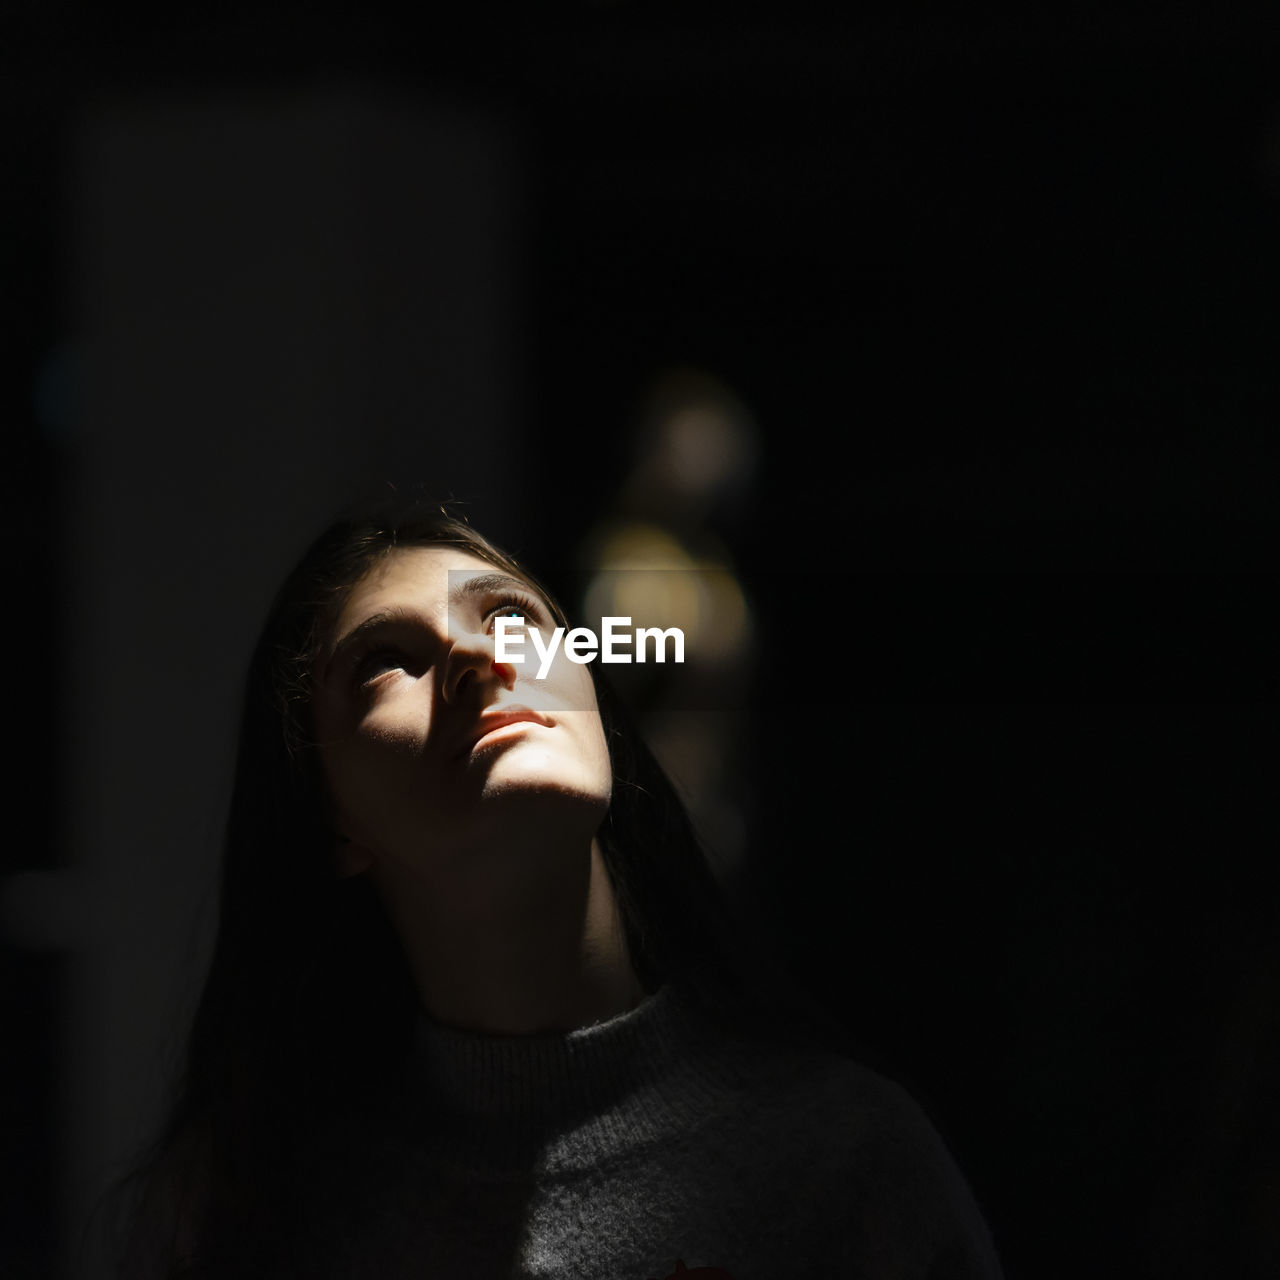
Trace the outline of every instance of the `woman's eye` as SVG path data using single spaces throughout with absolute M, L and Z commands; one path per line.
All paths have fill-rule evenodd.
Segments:
M 389 671 L 405 667 L 407 661 L 404 654 L 397 650 L 389 648 L 383 648 L 371 652 L 358 659 L 353 669 L 352 676 L 353 684 L 358 687 L 365 687 L 379 676 Z
M 491 628 L 498 617 L 516 618 L 527 625 L 538 626 L 539 612 L 536 605 L 533 601 L 511 596 L 487 610 L 486 619 Z

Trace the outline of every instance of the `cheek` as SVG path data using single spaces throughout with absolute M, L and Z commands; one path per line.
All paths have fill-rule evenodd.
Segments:
M 600 777 L 600 785 L 612 785 L 612 769 L 598 707 L 594 683 L 587 665 L 575 663 L 560 652 L 545 681 L 534 681 L 531 687 L 551 696 L 550 708 L 558 714 L 572 718 L 580 750 L 586 754 L 593 769 Z
M 587 667 L 576 667 L 580 679 L 573 704 L 581 709 L 576 714 L 583 719 L 583 737 L 588 749 L 594 758 L 595 767 L 600 776 L 602 786 L 612 789 L 612 768 L 605 735 L 599 712 L 594 685 Z
M 542 686 L 564 706 L 572 709 L 577 713 L 591 713 L 598 716 L 594 685 L 587 665 L 574 662 L 566 656 L 562 649 L 558 654 L 545 681 L 534 680 L 535 686 Z
M 322 752 L 323 772 L 335 819 L 349 837 L 352 833 L 348 828 L 356 824 L 364 810 L 368 809 L 377 775 L 359 741 L 347 740 L 341 743 L 328 746 Z
M 420 743 L 408 727 L 384 717 L 366 721 L 345 736 L 329 741 L 321 749 L 322 769 L 335 820 L 349 838 L 355 838 L 355 831 L 366 831 L 378 823 L 380 816 L 395 808 L 396 797 L 405 793 L 406 771 L 420 772 L 419 761 Z
M 604 733 L 597 716 L 596 725 L 598 748 L 598 768 L 600 772 L 602 790 L 612 799 L 613 781 L 613 770 Z
M 422 752 L 429 719 L 418 706 L 411 683 L 401 676 L 398 684 L 388 684 L 364 704 L 330 716 L 321 740 L 336 769 L 381 757 L 389 761 L 399 756 L 410 756 Z

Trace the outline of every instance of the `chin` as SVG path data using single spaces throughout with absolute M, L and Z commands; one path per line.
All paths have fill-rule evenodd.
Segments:
M 551 775 L 540 775 L 526 771 L 494 771 L 485 782 L 484 791 L 485 797 L 522 797 L 532 802 L 543 801 L 549 805 L 569 801 L 599 809 L 602 816 L 608 809 L 610 795 L 590 779 L 567 776 L 562 772 Z
M 521 799 L 532 805 L 546 808 L 548 812 L 571 803 L 574 808 L 591 810 L 597 812 L 597 824 L 607 812 L 611 796 L 609 784 L 583 769 L 567 770 L 561 762 L 546 762 L 544 767 L 514 760 L 497 762 L 486 777 L 483 795 L 492 799 Z

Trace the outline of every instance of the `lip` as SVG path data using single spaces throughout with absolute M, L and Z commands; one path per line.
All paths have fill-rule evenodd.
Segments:
M 525 706 L 513 705 L 489 711 L 481 715 L 468 732 L 458 753 L 459 758 L 465 757 L 488 735 L 507 726 L 522 723 L 532 723 L 548 727 L 554 727 L 554 721 L 544 714 Z

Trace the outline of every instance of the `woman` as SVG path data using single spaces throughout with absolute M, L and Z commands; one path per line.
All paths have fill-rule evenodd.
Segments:
M 687 1273 L 741 1279 L 807 1274 L 961 1278 L 999 1275 L 981 1217 L 937 1136 L 901 1090 L 826 1049 L 734 941 L 713 880 L 670 783 L 619 714 L 596 670 L 558 655 L 547 675 L 495 659 L 496 618 L 547 631 L 566 622 L 558 606 L 516 562 L 448 514 L 412 505 L 343 518 L 316 541 L 279 593 L 251 665 L 227 835 L 219 931 L 176 1109 L 144 1179 L 123 1272 L 127 1277 L 599 1277 L 640 1280 Z

